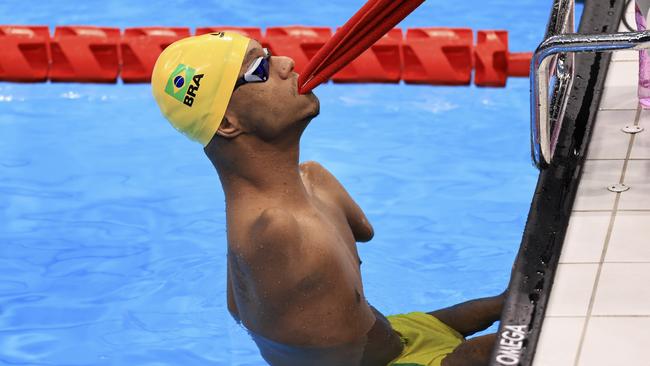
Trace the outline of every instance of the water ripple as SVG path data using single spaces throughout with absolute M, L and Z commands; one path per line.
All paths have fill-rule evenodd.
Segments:
M 230 318 L 226 306 L 226 234 L 224 198 L 214 169 L 198 145 L 180 137 L 161 116 L 148 85 L 51 83 L 41 84 L 0 83 L 0 350 L 0 363 L 49 366 L 116 365 L 160 366 L 229 365 L 248 366 L 264 364 L 248 334 Z M 366 297 L 384 313 L 431 310 L 476 297 L 491 295 L 503 289 L 520 240 L 537 174 L 528 162 L 528 84 L 526 79 L 512 79 L 507 88 L 441 87 L 371 84 L 327 84 L 315 90 L 321 101 L 321 114 L 303 134 L 301 159 L 319 161 L 341 181 L 375 227 L 375 239 L 359 246 Z M 104 24 L 120 27 L 161 25 L 198 27 L 226 18 L 233 24 L 263 26 L 294 24 L 341 25 L 364 0 L 333 0 L 315 7 L 312 2 L 278 1 L 165 2 L 154 0 L 142 4 L 120 0 L 75 2 L 43 1 L 26 12 L 15 12 L 25 6 L 17 0 L 0 1 L 0 19 L 17 24 Z M 535 48 L 543 34 L 549 4 L 532 0 L 485 0 L 481 12 L 476 12 L 477 2 L 425 2 L 401 27 L 473 25 L 477 29 L 510 29 L 512 50 L 527 51 Z

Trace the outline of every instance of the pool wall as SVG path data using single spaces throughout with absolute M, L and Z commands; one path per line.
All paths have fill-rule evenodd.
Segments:
M 528 366 L 532 364 L 556 270 L 580 179 L 593 125 L 600 102 L 612 53 L 576 53 L 576 72 L 554 158 L 549 167 L 541 171 L 529 213 L 520 249 L 516 261 L 509 289 L 509 294 L 499 328 L 499 337 L 492 356 L 491 366 L 517 365 Z M 580 22 L 579 33 L 616 33 L 623 14 L 625 1 L 600 0 L 587 2 Z M 516 339 L 516 352 L 509 351 L 513 338 Z

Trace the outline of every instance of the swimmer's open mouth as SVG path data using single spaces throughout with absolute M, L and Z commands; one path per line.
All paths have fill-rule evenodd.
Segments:
M 305 93 L 304 94 L 299 92 L 298 84 L 299 82 L 299 77 L 300 75 L 294 72 L 295 78 L 295 82 L 293 85 L 294 96 L 295 95 L 306 95 L 313 94 L 313 91 L 310 90 L 309 92 Z

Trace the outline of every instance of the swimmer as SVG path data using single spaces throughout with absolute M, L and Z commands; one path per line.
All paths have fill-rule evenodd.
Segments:
M 217 171 L 226 199 L 227 236 L 227 305 L 230 312 L 251 334 L 265 360 L 272 365 L 382 366 L 387 365 L 487 365 L 495 338 L 495 334 L 466 339 L 471 335 L 488 327 L 500 318 L 504 294 L 471 301 L 436 311 L 385 316 L 366 301 L 361 276 L 357 242 L 367 242 L 373 238 L 373 228 L 364 213 L 334 176 L 316 161 L 299 163 L 301 134 L 320 110 L 319 100 L 313 93 L 299 94 L 293 59 L 272 55 L 259 42 L 231 32 L 217 32 L 177 41 L 164 50 L 157 61 L 152 76 L 153 95 L 163 114 L 177 130 L 203 145 L 205 153 Z

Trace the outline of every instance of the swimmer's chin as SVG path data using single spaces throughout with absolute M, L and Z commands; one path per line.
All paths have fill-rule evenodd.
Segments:
M 320 102 L 318 98 L 313 92 L 309 92 L 307 95 L 309 98 L 313 100 L 314 105 L 313 110 L 310 117 L 313 118 L 317 117 L 320 113 Z
M 301 121 L 305 122 L 308 124 L 309 123 L 320 114 L 320 104 L 318 98 L 314 96 L 313 103 L 310 105 L 308 110 L 306 110 L 303 118 L 301 118 Z

